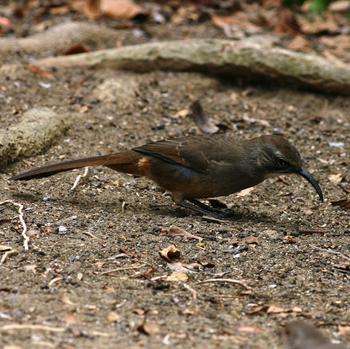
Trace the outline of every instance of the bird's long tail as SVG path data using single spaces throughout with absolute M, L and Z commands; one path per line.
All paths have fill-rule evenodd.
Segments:
M 141 170 L 138 164 L 141 157 L 138 153 L 131 150 L 114 154 L 82 158 L 74 160 L 70 160 L 41 167 L 34 168 L 26 172 L 23 172 L 11 178 L 14 180 L 30 180 L 30 179 L 47 177 L 58 173 L 89 166 L 105 166 L 120 172 L 130 173 L 131 174 L 142 175 Z

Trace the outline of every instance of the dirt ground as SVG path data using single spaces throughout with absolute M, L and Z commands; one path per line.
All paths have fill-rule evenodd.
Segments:
M 340 334 L 339 325 L 350 326 L 350 279 L 349 268 L 350 234 L 349 211 L 330 205 L 332 201 L 344 198 L 349 187 L 349 167 L 350 98 L 316 94 L 280 86 L 257 85 L 217 79 L 194 73 L 175 73 L 159 72 L 136 74 L 113 71 L 73 70 L 58 70 L 47 84 L 42 84 L 42 77 L 20 68 L 10 76 L 0 76 L 1 96 L 1 128 L 17 123 L 23 111 L 44 105 L 62 113 L 70 113 L 75 120 L 65 135 L 43 154 L 24 159 L 9 166 L 0 174 L 0 194 L 3 200 L 10 199 L 25 205 L 24 216 L 30 238 L 29 250 L 25 253 L 17 211 L 10 205 L 0 207 L 0 246 L 10 246 L 16 253 L 9 255 L 0 267 L 0 347 L 5 348 L 154 348 L 162 347 L 195 348 L 283 348 L 279 333 L 283 324 L 295 318 L 305 318 L 323 329 L 334 341 L 345 342 L 350 338 Z M 108 153 L 144 144 L 149 141 L 200 132 L 184 112 L 196 98 L 200 100 L 204 108 L 215 120 L 228 126 L 241 139 L 277 132 L 281 133 L 300 150 L 307 169 L 319 180 L 325 195 L 325 202 L 321 203 L 310 185 L 302 178 L 291 176 L 267 180 L 246 194 L 220 198 L 236 213 L 232 219 L 224 222 L 209 221 L 175 206 L 169 195 L 148 180 L 121 174 L 105 168 L 91 168 L 74 191 L 70 190 L 80 170 L 28 182 L 12 182 L 8 177 L 34 165 L 81 156 Z M 171 281 L 174 265 L 166 263 L 158 252 L 173 244 L 181 251 L 180 262 L 190 269 L 186 279 Z M 217 282 L 199 283 L 212 278 L 226 278 L 244 281 L 249 290 L 238 284 Z M 180 227 L 196 237 L 173 236 L 171 226 Z M 171 27 L 158 27 L 158 37 L 163 38 L 172 33 Z M 203 36 L 204 26 L 191 29 L 193 36 Z

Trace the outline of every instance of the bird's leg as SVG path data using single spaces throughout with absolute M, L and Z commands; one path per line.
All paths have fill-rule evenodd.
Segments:
M 194 199 L 189 199 L 180 203 L 181 206 L 185 208 L 191 209 L 193 211 L 203 215 L 208 215 L 219 218 L 226 218 L 230 216 L 232 216 L 232 212 L 226 212 L 222 210 L 211 207 L 205 204 L 198 200 Z

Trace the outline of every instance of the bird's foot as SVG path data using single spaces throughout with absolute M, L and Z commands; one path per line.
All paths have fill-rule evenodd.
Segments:
M 229 209 L 222 209 L 211 207 L 195 199 L 191 199 L 189 200 L 183 201 L 180 205 L 185 208 L 189 209 L 204 216 L 210 216 L 219 219 L 227 219 L 232 217 L 233 216 L 233 212 Z

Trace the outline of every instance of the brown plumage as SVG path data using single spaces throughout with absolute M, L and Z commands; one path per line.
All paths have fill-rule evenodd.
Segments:
M 280 136 L 264 136 L 244 141 L 236 139 L 233 135 L 225 134 L 206 136 L 191 136 L 182 138 L 151 143 L 115 154 L 98 156 L 66 161 L 33 169 L 15 176 L 13 180 L 26 180 L 50 176 L 57 173 L 87 166 L 105 166 L 117 171 L 147 177 L 172 193 L 175 202 L 203 213 L 213 213 L 211 209 L 196 200 L 197 199 L 228 195 L 258 184 L 268 177 L 284 174 L 295 173 L 305 177 L 315 188 L 321 199 L 323 199 L 321 189 L 316 181 L 302 166 L 301 158 L 297 150 L 286 140 Z

